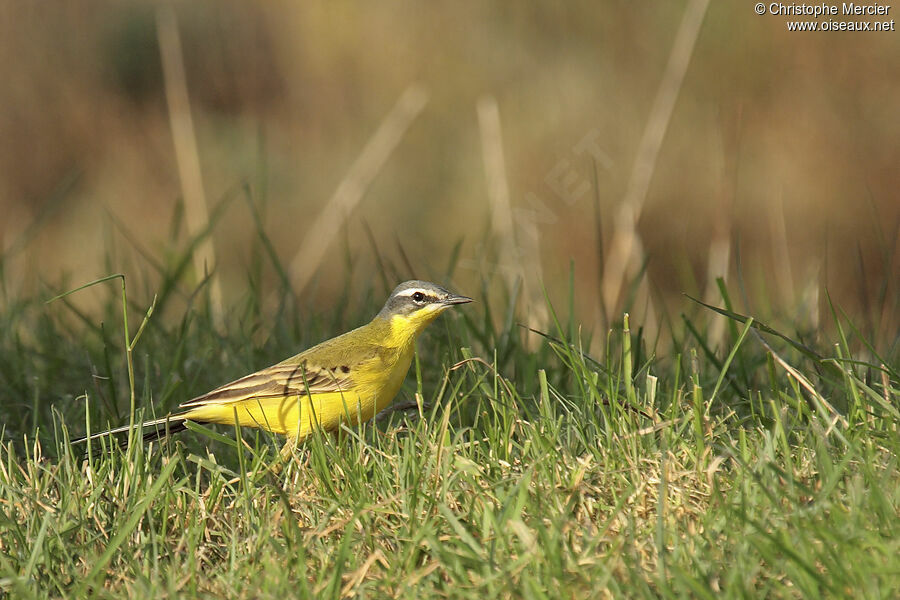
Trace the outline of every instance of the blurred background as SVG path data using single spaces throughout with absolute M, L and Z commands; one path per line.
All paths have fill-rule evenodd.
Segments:
M 0 233 L 6 294 L 39 293 L 43 286 L 77 285 L 119 270 L 141 283 L 129 292 L 152 299 L 155 261 L 170 261 L 214 214 L 214 228 L 189 277 L 196 284 L 212 266 L 220 302 L 227 308 L 247 292 L 248 250 L 265 233 L 299 291 L 325 304 L 350 280 L 364 286 L 375 272 L 442 280 L 473 296 L 525 276 L 519 314 L 540 324 L 542 284 L 553 301 L 566 305 L 571 278 L 576 312 L 589 329 L 619 321 L 623 309 L 654 327 L 693 308 L 682 292 L 717 302 L 713 280 L 719 275 L 745 294 L 737 308 L 789 322 L 817 323 L 827 290 L 843 308 L 897 334 L 896 289 L 900 276 L 897 236 L 900 225 L 900 32 L 788 33 L 784 17 L 756 16 L 750 3 L 590 1 L 559 3 L 476 2 L 363 4 L 339 2 L 253 3 L 231 1 L 151 2 L 82 0 L 75 2 L 10 2 L 0 7 Z M 277 280 L 276 268 L 267 268 L 268 286 Z

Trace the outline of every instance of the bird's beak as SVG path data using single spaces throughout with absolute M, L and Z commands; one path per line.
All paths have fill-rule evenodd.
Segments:
M 441 300 L 442 304 L 447 305 L 452 305 L 469 303 L 473 301 L 473 299 L 468 297 L 459 295 L 452 294 L 447 297 Z

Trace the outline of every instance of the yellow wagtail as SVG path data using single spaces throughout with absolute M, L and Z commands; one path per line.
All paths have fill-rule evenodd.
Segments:
M 277 364 L 241 378 L 181 404 L 177 413 L 143 423 L 142 428 L 154 428 L 144 439 L 156 437 L 164 426 L 171 432 L 184 431 L 186 421 L 232 425 L 237 421 L 240 426 L 259 428 L 289 437 L 288 447 L 305 438 L 316 429 L 335 431 L 343 423 L 354 424 L 367 421 L 390 403 L 399 390 L 409 369 L 417 336 L 442 312 L 453 305 L 471 302 L 471 298 L 454 294 L 433 283 L 413 280 L 396 287 L 381 310 L 370 323 L 317 345 Z M 82 442 L 127 431 L 130 427 L 126 426 L 95 434 L 75 441 Z

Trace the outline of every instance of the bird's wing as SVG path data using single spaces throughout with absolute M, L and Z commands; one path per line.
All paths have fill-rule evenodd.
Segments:
M 301 396 L 319 393 L 349 391 L 351 384 L 351 368 L 345 364 L 327 365 L 312 365 L 309 360 L 289 360 L 264 369 L 217 388 L 208 393 L 181 404 L 181 408 L 189 409 L 212 404 L 231 404 L 254 398 L 259 399 L 263 398 Z

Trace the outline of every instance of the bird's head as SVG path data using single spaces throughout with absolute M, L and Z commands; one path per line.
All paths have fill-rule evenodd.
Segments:
M 436 318 L 440 313 L 454 305 L 472 302 L 471 298 L 455 294 L 436 284 L 424 281 L 414 280 L 402 283 L 395 288 L 377 316 L 410 331 L 413 335 L 417 334 Z

